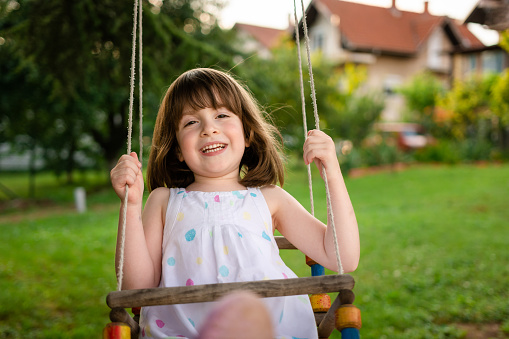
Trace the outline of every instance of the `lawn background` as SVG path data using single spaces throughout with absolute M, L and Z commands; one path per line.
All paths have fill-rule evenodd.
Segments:
M 465 338 L 466 333 L 462 324 L 495 324 L 499 329 L 499 337 L 509 337 L 509 232 L 508 221 L 509 165 L 488 165 L 426 166 L 418 165 L 396 172 L 384 172 L 358 178 L 347 178 L 347 186 L 358 218 L 361 240 L 361 260 L 358 270 L 352 274 L 356 281 L 356 304 L 362 311 L 363 321 L 362 338 Z M 30 205 L 6 203 L 0 213 L 0 338 L 99 338 L 102 328 L 108 321 L 108 309 L 105 303 L 107 293 L 115 289 L 114 251 L 118 214 L 118 202 L 103 173 L 78 174 L 79 181 L 88 191 L 88 211 L 80 215 L 74 212 L 72 201 L 73 187 L 62 185 L 50 175 L 38 175 L 36 195 L 42 202 Z M 307 208 L 309 199 L 305 169 L 290 164 L 285 188 Z M 310 274 L 303 255 L 294 251 L 282 251 L 283 260 L 302 277 Z M 21 196 L 26 195 L 27 176 L 16 174 L 1 174 L 0 182 Z M 316 214 L 323 221 L 326 215 L 324 187 L 317 176 L 314 183 Z

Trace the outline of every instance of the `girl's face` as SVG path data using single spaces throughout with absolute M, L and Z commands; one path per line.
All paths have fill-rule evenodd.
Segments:
M 178 126 L 177 139 L 180 149 L 179 160 L 184 161 L 194 174 L 196 182 L 218 178 L 239 180 L 239 168 L 242 157 L 247 146 L 242 122 L 238 116 L 224 107 L 217 108 L 219 109 L 209 108 L 194 110 L 190 108 L 185 109 Z

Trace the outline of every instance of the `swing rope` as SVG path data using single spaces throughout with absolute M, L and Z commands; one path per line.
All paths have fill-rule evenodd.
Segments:
M 143 139 L 142 132 L 142 30 L 141 26 L 142 20 L 142 0 L 135 0 L 133 13 L 132 48 L 131 62 L 130 85 L 129 110 L 128 121 L 127 154 L 131 154 L 132 142 L 132 131 L 133 109 L 135 80 L 137 28 L 139 28 L 139 70 L 140 74 L 139 85 L 139 112 L 140 128 L 139 135 L 140 155 L 139 160 L 142 161 L 142 137 Z M 120 229 L 120 247 L 117 282 L 117 289 L 119 292 L 122 288 L 123 276 L 123 271 L 125 259 L 125 239 L 127 216 L 127 207 L 129 188 L 126 184 L 125 191 L 122 214 L 122 225 Z
M 302 63 L 302 59 L 300 51 L 300 39 L 299 34 L 297 13 L 296 8 L 296 4 L 295 0 L 294 1 L 294 27 L 296 34 L 296 39 L 298 54 L 299 75 L 300 83 L 299 81 L 300 89 L 301 100 L 302 112 L 303 124 L 304 138 L 307 139 L 307 132 L 308 134 L 307 125 L 307 121 L 305 105 L 305 99 L 303 78 Z M 313 191 L 311 169 L 311 165 L 309 164 L 305 167 L 307 167 L 308 180 L 308 184 L 310 200 L 310 205 L 311 213 L 314 217 L 314 204 Z
M 308 70 L 310 79 L 310 84 L 313 108 L 316 129 L 320 130 L 318 113 L 316 99 L 316 93 L 314 84 L 314 80 L 312 68 L 310 46 L 308 33 L 306 13 L 303 0 L 301 0 L 302 11 L 303 15 L 302 19 L 303 25 L 305 45 L 306 46 Z M 331 199 L 328 181 L 324 166 L 322 164 L 322 173 L 325 184 L 327 204 L 328 217 L 331 222 L 337 265 L 339 274 L 343 274 L 344 272 L 340 256 L 335 224 L 334 215 L 332 208 Z M 305 138 L 307 138 L 307 126 L 305 108 L 305 103 L 303 85 L 303 81 L 301 61 L 301 55 L 299 33 L 295 0 L 294 1 L 294 6 L 295 28 L 297 45 L 299 66 L 301 94 L 303 110 L 302 109 L 305 134 Z M 314 209 L 312 195 L 312 190 L 310 166 L 308 164 L 308 178 L 310 190 L 312 215 L 314 213 Z
M 139 160 L 142 161 L 143 146 L 142 123 L 142 14 L 142 0 L 134 0 L 133 16 L 131 70 L 130 81 L 129 113 L 128 120 L 127 154 L 131 154 L 132 142 L 132 124 L 135 80 L 137 29 L 139 29 L 139 86 Z M 314 116 L 315 120 L 315 129 L 320 130 L 313 74 L 310 54 L 309 39 L 307 25 L 307 20 L 303 0 L 301 2 L 303 16 L 302 20 L 303 24 L 305 43 L 307 55 L 307 62 L 310 79 L 311 92 Z M 127 206 L 129 187 L 126 185 L 122 216 L 122 225 L 120 229 L 120 247 L 117 282 L 117 290 L 122 290 L 123 275 L 123 271 L 125 259 L 125 235 L 127 216 Z M 328 215 L 332 226 L 336 257 L 339 275 L 344 273 L 339 252 L 333 210 L 332 212 L 331 200 L 328 182 L 324 167 L 322 166 L 322 172 L 325 183 Z M 304 91 L 302 68 L 302 62 L 296 6 L 295 0 L 294 1 L 294 9 L 296 38 L 298 49 L 298 55 L 303 118 L 305 138 L 307 138 L 307 123 L 306 119 Z M 311 213 L 314 216 L 314 206 L 312 190 L 312 182 L 310 165 L 308 165 L 308 182 L 310 191 Z

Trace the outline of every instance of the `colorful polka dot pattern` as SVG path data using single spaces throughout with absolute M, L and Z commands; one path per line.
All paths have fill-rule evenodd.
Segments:
M 271 217 L 265 201 L 259 189 L 249 189 L 245 191 L 239 191 L 215 193 L 178 191 L 170 197 L 179 208 L 171 211 L 171 204 L 167 214 L 167 223 L 172 225 L 165 225 L 165 240 L 169 242 L 163 249 L 163 264 L 162 278 L 163 286 L 189 286 L 212 283 L 256 280 L 287 279 L 295 276 L 282 261 L 272 235 Z M 202 326 L 204 310 L 201 304 L 179 305 L 175 312 L 181 315 L 171 317 L 165 313 L 147 313 L 147 320 L 141 326 L 143 337 L 161 337 L 166 338 L 197 337 L 196 328 Z M 287 335 L 287 339 L 302 339 L 288 334 L 302 335 L 302 329 L 295 329 L 295 309 L 310 303 L 306 295 L 280 298 L 269 298 L 276 303 L 277 299 L 294 300 L 290 305 L 287 301 L 276 307 L 268 307 L 276 314 L 274 320 Z M 174 333 L 171 329 L 179 327 L 188 329 Z M 285 337 L 278 333 L 277 338 Z

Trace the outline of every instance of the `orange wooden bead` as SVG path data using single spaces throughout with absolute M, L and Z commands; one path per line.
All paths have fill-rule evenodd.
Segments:
M 307 256 L 305 256 L 306 260 L 306 264 L 309 266 L 311 266 L 317 264 L 316 261 L 315 261 L 309 257 Z
M 103 331 L 103 339 L 130 339 L 131 337 L 131 331 L 130 327 L 126 324 L 118 322 L 115 322 L 107 324 Z
M 361 318 L 361 313 L 358 308 L 351 304 L 344 304 L 339 307 L 335 312 L 335 320 L 336 328 L 340 331 L 346 328 L 355 328 L 360 329 L 362 325 Z
M 331 299 L 329 295 L 325 293 L 321 294 L 314 294 L 310 296 L 310 301 L 314 312 L 327 312 L 331 306 Z

